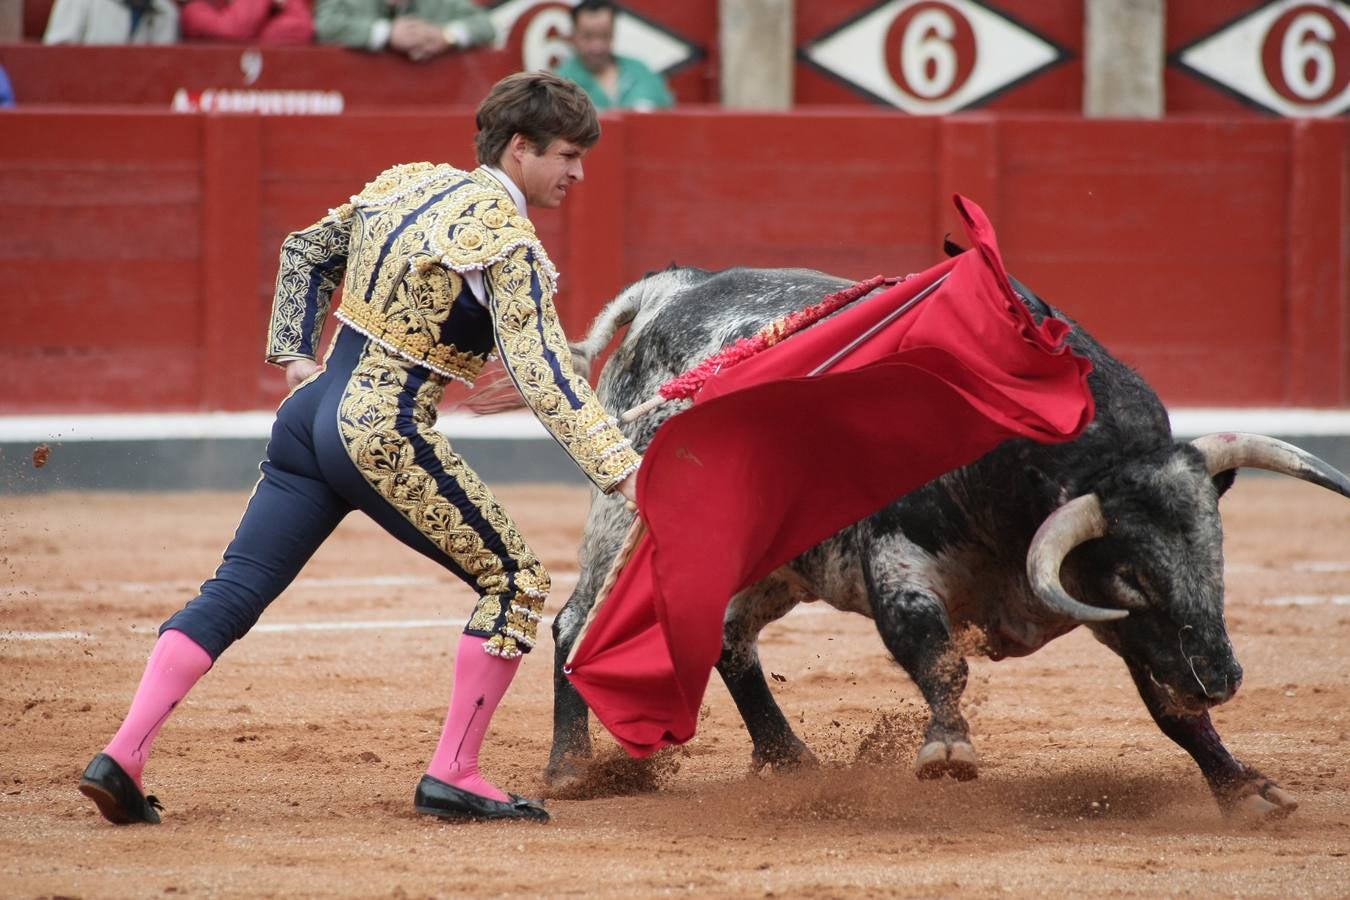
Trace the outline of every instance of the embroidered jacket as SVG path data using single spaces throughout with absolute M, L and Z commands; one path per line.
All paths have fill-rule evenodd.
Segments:
M 573 372 L 570 351 L 552 301 L 558 276 L 529 220 L 523 217 L 499 182 L 482 168 L 467 173 L 448 165 L 416 163 L 392 167 L 315 225 L 289 235 L 283 243 L 267 346 L 268 361 L 297 357 L 313 358 L 338 280 L 345 275 L 338 319 L 401 357 L 447 378 L 471 384 L 495 350 L 532 411 L 583 471 L 602 490 L 609 491 L 635 470 L 640 459 L 596 398 L 588 383 Z M 477 301 L 463 276 L 470 271 L 481 271 L 488 308 Z

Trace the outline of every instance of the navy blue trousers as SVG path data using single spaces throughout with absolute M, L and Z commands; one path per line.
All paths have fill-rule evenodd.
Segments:
M 400 541 L 442 565 L 480 592 L 480 601 L 466 631 L 488 637 L 507 633 L 508 656 L 529 651 L 549 579 L 502 508 L 434 427 L 434 407 L 444 389 L 442 383 L 424 368 L 395 357 L 350 328 L 341 328 L 322 372 L 295 390 L 279 408 L 254 494 L 214 576 L 201 586 L 199 595 L 160 627 L 184 632 L 215 659 L 252 627 L 269 604 L 285 589 L 348 513 L 359 508 Z

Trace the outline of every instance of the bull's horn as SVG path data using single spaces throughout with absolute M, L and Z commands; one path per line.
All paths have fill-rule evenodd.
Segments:
M 1268 436 L 1243 433 L 1215 433 L 1196 438 L 1191 443 L 1205 458 L 1210 475 L 1240 467 L 1254 467 L 1289 475 L 1316 484 L 1350 498 L 1350 478 L 1319 458 L 1293 445 Z
M 1096 494 L 1088 494 L 1069 501 L 1046 518 L 1033 538 L 1027 556 L 1027 574 L 1035 595 L 1049 611 L 1081 623 L 1101 622 L 1121 619 L 1128 615 L 1126 610 L 1099 608 L 1082 603 L 1065 592 L 1060 580 L 1060 570 L 1064 560 L 1072 549 L 1085 541 L 1105 535 L 1108 529 Z

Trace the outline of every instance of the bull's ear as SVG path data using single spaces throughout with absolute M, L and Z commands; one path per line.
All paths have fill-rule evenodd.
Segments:
M 944 235 L 943 249 L 948 257 L 954 257 L 964 253 L 966 248 L 964 248 L 950 239 L 950 235 Z
M 1219 472 L 1212 476 L 1212 481 L 1215 487 L 1217 494 L 1221 497 L 1225 492 L 1231 488 L 1236 478 L 1238 469 L 1234 468 Z

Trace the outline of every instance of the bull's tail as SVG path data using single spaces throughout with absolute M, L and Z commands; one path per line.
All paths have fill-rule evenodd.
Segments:
M 646 278 L 629 286 L 603 308 L 593 321 L 584 339 L 571 343 L 574 370 L 583 378 L 589 378 L 594 361 L 609 344 L 618 330 L 633 321 L 641 310 L 650 279 Z

